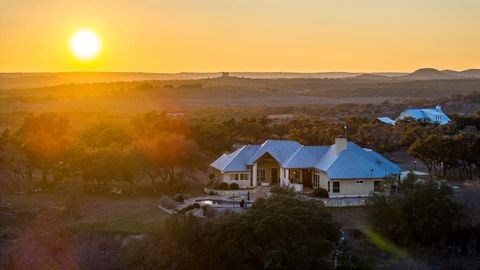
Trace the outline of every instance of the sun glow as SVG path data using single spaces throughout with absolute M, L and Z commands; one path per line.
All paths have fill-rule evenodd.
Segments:
M 72 37 L 70 43 L 71 49 L 76 58 L 80 60 L 85 61 L 93 60 L 97 55 L 100 49 L 101 45 L 100 39 L 96 33 L 91 30 L 86 29 L 76 32 Z

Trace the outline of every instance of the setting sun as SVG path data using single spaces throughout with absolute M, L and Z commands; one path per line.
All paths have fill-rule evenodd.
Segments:
M 94 31 L 85 29 L 86 30 L 81 30 L 77 32 L 72 36 L 70 44 L 71 45 L 71 49 L 76 58 L 83 61 L 93 60 L 100 50 L 101 44 L 100 40 L 97 35 Z

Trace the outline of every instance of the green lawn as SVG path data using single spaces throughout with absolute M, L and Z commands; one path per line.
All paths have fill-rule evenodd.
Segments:
M 157 207 L 159 201 L 160 195 L 156 196 L 146 193 L 145 195 L 114 195 L 107 193 L 91 193 L 87 192 L 83 189 L 81 181 L 62 182 L 49 192 L 20 195 L 9 194 L 7 198 L 8 202 L 19 208 L 26 209 L 45 208 L 45 209 L 58 207 L 59 202 L 69 194 L 73 194 L 76 199 L 80 214 L 80 219 L 71 227 L 76 230 L 87 230 L 107 232 L 117 232 L 132 233 L 151 232 L 161 230 L 168 215 Z M 366 213 L 363 207 L 352 207 L 350 208 L 329 208 L 328 210 L 336 221 L 340 223 L 347 229 L 356 229 L 364 227 L 367 225 Z M 202 184 L 191 185 L 191 187 L 184 192 L 196 196 L 202 194 Z
M 107 193 L 93 193 L 85 192 L 78 181 L 70 183 L 62 183 L 53 190 L 49 192 L 30 194 L 9 194 L 7 197 L 7 202 L 16 208 L 25 210 L 34 209 L 57 209 L 61 200 L 68 196 L 74 196 L 80 217 L 76 223 L 71 227 L 75 230 L 86 230 L 121 233 L 133 233 L 152 232 L 160 230 L 163 226 L 168 215 L 157 207 L 160 195 L 156 196 L 150 195 L 114 195 Z
M 135 220 L 117 219 L 113 219 L 111 220 L 103 221 L 99 222 L 83 223 L 78 223 L 72 226 L 72 229 L 76 231 L 94 231 L 101 232 L 124 233 L 148 233 L 157 232 L 161 231 L 164 225 L 164 220 L 153 221 L 147 222 L 143 222 Z

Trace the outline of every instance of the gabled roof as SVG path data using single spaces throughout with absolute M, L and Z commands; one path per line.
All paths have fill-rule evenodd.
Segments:
M 392 125 L 395 125 L 396 124 L 395 120 L 394 120 L 389 117 L 378 117 L 377 120 L 384 123 Z
M 263 143 L 254 155 L 248 160 L 247 165 L 252 165 L 261 157 L 266 153 L 268 153 L 278 162 L 283 166 L 288 159 L 290 157 L 303 146 L 299 143 L 295 141 L 287 140 L 268 140 Z
M 251 157 L 260 147 L 259 145 L 245 145 L 234 152 L 230 154 L 224 154 L 221 156 L 210 165 L 211 166 L 223 172 L 231 172 L 246 171 L 248 170 L 246 166 L 247 162 Z
M 431 121 L 433 123 L 438 123 L 442 125 L 451 122 L 451 119 L 440 109 L 442 108 L 436 107 L 438 108 L 430 109 L 408 109 L 401 113 L 399 117 L 396 119 L 403 119 L 407 117 L 411 117 L 418 120 L 421 119 L 427 119 Z
M 400 173 L 400 168 L 395 164 L 374 151 L 369 149 L 362 148 L 351 142 L 347 142 L 347 149 L 346 149 L 337 154 L 335 150 L 335 145 L 331 146 L 324 156 L 318 163 L 315 168 L 326 172 L 330 179 L 347 179 L 370 178 L 383 178 L 392 175 L 396 175 Z
M 336 148 L 335 144 L 331 146 L 304 146 L 295 141 L 277 140 L 268 140 L 261 145 L 247 145 L 230 154 L 224 154 L 212 163 L 211 166 L 223 172 L 231 172 L 248 171 L 247 165 L 252 165 L 261 157 L 267 153 L 277 160 L 282 168 L 315 168 L 327 173 L 328 177 L 332 179 L 378 178 L 383 178 L 391 175 L 400 173 L 400 168 L 395 164 L 374 151 L 362 148 L 352 142 L 348 142 L 346 149 L 337 154 Z

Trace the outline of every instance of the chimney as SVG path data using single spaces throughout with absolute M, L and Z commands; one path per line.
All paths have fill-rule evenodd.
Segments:
M 335 141 L 335 150 L 336 154 L 338 154 L 344 150 L 347 149 L 347 139 L 345 138 L 336 138 Z
M 434 108 L 437 110 L 442 111 L 441 107 L 442 106 L 438 105 Z

